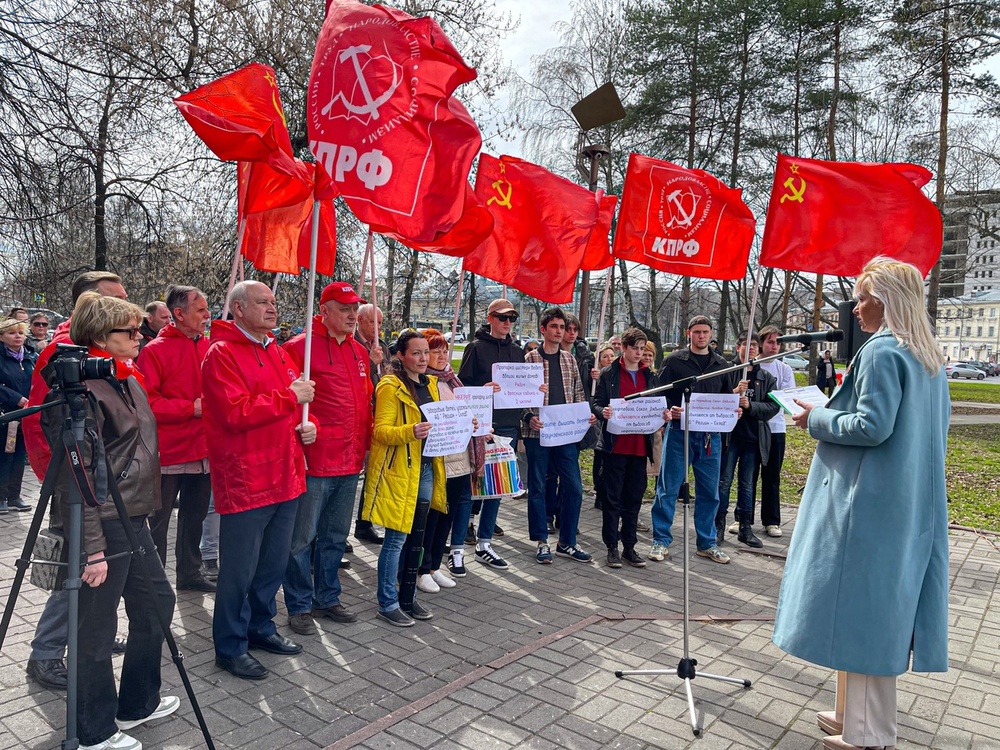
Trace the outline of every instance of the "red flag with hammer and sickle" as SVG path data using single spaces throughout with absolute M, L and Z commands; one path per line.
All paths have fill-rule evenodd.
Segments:
M 740 279 L 745 275 L 751 246 L 755 233 L 755 219 L 742 199 L 741 190 L 728 187 L 717 178 L 703 170 L 687 169 L 671 163 L 632 153 L 628 164 L 613 252 L 616 258 L 638 262 L 662 271 L 685 276 L 723 280 Z
M 392 8 L 365 5 L 354 0 L 331 0 L 319 36 L 308 87 L 307 115 L 311 150 L 349 207 L 361 221 L 417 243 L 432 243 L 461 220 L 466 209 L 466 180 L 473 160 L 481 145 L 480 131 L 466 109 L 452 94 L 458 85 L 474 80 L 477 72 L 467 65 L 436 22 L 427 17 L 415 18 Z
M 593 233 L 600 220 L 600 205 L 594 193 L 537 165 L 509 156 L 495 157 L 482 153 L 479 161 L 475 192 L 494 218 L 494 230 L 485 242 L 464 258 L 464 269 L 519 290 L 538 299 L 555 304 L 571 302 L 576 279 Z
M 770 267 L 842 276 L 858 276 L 869 259 L 877 255 L 885 255 L 915 265 L 925 276 L 940 256 L 943 238 L 941 215 L 935 204 L 920 190 L 934 175 L 920 165 L 904 163 L 880 164 L 815 160 L 778 154 L 759 263 Z

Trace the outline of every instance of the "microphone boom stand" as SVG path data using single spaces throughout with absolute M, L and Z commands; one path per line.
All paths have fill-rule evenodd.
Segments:
M 689 648 L 689 621 L 690 607 L 689 584 L 689 517 L 691 501 L 690 496 L 689 474 L 690 420 L 686 418 L 683 435 L 683 462 L 684 472 L 677 499 L 683 506 L 682 578 L 683 582 L 683 654 L 675 670 L 661 669 L 617 670 L 614 675 L 619 679 L 634 675 L 661 676 L 675 673 L 684 683 L 692 730 L 695 737 L 700 737 L 702 732 L 695 706 L 691 683 L 697 676 L 738 685 L 746 689 L 751 687 L 751 680 L 696 671 L 698 660 L 691 658 Z M 762 358 L 754 359 L 725 369 L 696 376 L 687 377 L 666 385 L 625 396 L 627 400 L 658 394 L 677 388 L 683 388 L 684 411 L 686 416 L 690 415 L 691 386 L 700 381 L 715 378 L 785 356 L 794 352 L 784 352 Z

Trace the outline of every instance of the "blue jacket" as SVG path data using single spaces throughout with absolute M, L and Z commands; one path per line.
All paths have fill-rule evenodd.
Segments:
M 27 346 L 24 347 L 24 357 L 22 362 L 18 362 L 7 350 L 4 345 L 0 342 L 0 413 L 10 412 L 19 408 L 18 403 L 22 397 L 27 398 L 30 388 L 31 379 L 37 355 L 34 350 Z
M 908 670 L 912 642 L 913 671 L 948 671 L 948 553 L 945 460 L 950 402 L 944 370 L 932 376 L 888 331 L 869 339 L 861 348 L 837 393 L 825 407 L 812 409 L 808 422 L 809 433 L 819 440 L 808 477 L 782 579 L 773 636 L 774 643 L 792 655 L 829 668 L 870 675 L 893 676 Z

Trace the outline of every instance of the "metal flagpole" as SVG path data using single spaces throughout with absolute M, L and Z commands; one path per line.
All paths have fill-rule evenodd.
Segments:
M 381 337 L 381 331 L 378 322 L 378 306 L 376 296 L 376 285 L 375 254 L 373 240 L 373 234 L 370 228 L 367 243 L 369 250 L 367 254 L 370 262 L 371 282 L 371 303 L 373 306 L 373 320 L 375 324 L 376 332 L 374 346 L 380 345 L 379 340 Z
M 306 315 L 305 326 L 305 345 L 304 366 L 302 380 L 310 380 L 312 352 L 311 346 L 313 330 L 312 320 L 314 312 L 314 300 L 318 246 L 318 238 L 320 218 L 320 204 L 319 200 L 314 200 L 310 246 L 310 260 L 307 287 Z M 308 422 L 309 403 L 303 404 L 302 421 L 303 428 Z
M 755 311 L 758 303 L 759 289 L 761 281 L 761 266 L 758 264 L 755 276 L 754 288 L 752 298 L 748 319 L 748 326 L 746 342 L 747 342 L 747 353 L 749 353 L 749 346 L 754 329 L 754 321 Z M 744 367 L 743 372 L 742 379 L 746 378 L 748 367 Z

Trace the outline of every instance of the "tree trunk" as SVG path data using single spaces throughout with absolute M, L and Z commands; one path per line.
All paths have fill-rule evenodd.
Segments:
M 105 159 L 108 147 L 109 133 L 110 112 L 113 100 L 113 91 L 115 84 L 115 80 L 112 76 L 107 85 L 101 117 L 98 123 L 98 128 L 95 158 L 94 177 L 95 182 L 94 215 L 95 262 L 94 269 L 102 271 L 107 270 L 107 253 L 106 220 L 107 188 L 105 170 Z
M 469 310 L 468 308 L 469 318 L 468 340 L 472 340 L 478 328 L 476 314 L 476 275 L 470 272 L 467 279 Z
M 939 121 L 939 149 L 936 180 L 936 203 L 940 212 L 944 215 L 946 195 L 946 176 L 948 152 L 948 138 L 950 95 L 950 5 L 946 0 L 943 11 L 942 22 L 941 85 L 941 95 Z M 941 262 L 940 258 L 931 269 L 928 290 L 928 313 L 932 321 L 936 325 L 941 272 Z
M 418 250 L 412 250 L 411 253 L 409 274 L 407 276 L 401 308 L 404 325 L 410 325 L 410 315 L 412 296 L 420 264 L 420 256 Z

